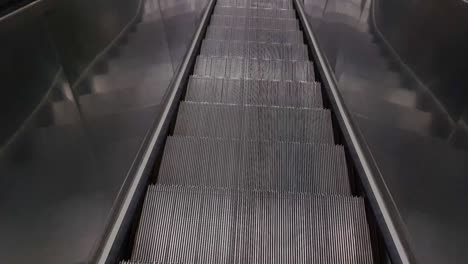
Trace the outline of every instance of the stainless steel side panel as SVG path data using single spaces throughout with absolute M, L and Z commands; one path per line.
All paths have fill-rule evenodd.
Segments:
M 159 1 L 110 1 L 72 1 L 62 1 L 18 20 L 9 19 L 8 25 L 0 24 L 0 54 L 2 61 L 0 68 L 0 80 L 2 92 L 0 103 L 2 125 L 0 131 L 0 184 L 3 188 L 0 197 L 0 254 L 3 263 L 87 263 L 92 260 L 105 231 L 116 201 L 132 167 L 145 137 L 161 110 L 161 105 L 167 100 L 166 90 L 181 59 L 176 54 L 185 52 L 194 33 L 206 1 L 177 1 L 176 10 L 183 9 L 181 14 L 163 11 Z M 185 20 L 188 16 L 191 20 L 188 27 Z
M 317 38 L 334 73 L 342 96 L 360 132 L 365 139 L 367 147 L 384 182 L 382 188 L 387 189 L 392 197 L 387 201 L 396 205 L 417 263 L 467 263 L 468 255 L 466 249 L 468 235 L 466 206 L 468 197 L 464 188 L 468 183 L 468 161 L 466 127 L 468 98 L 464 84 L 467 68 L 463 61 L 467 54 L 465 47 L 468 40 L 466 36 L 467 5 L 462 1 L 313 0 L 304 0 L 305 8 Z

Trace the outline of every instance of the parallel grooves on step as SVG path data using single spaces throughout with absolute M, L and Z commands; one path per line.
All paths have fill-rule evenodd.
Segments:
M 159 173 L 158 183 L 172 185 L 199 186 L 206 186 L 217 188 L 257 190 L 269 190 L 285 192 L 300 192 L 351 195 L 343 147 L 325 144 L 303 144 L 287 142 L 265 141 L 251 141 L 225 140 L 204 138 L 182 137 L 168 137 Z
M 294 10 L 277 9 L 267 8 L 245 8 L 228 7 L 216 6 L 214 10 L 214 14 L 219 15 L 241 16 L 252 17 L 281 18 L 279 19 L 294 18 L 295 20 L 295 14 Z
M 315 81 L 313 63 L 309 61 L 295 61 L 273 60 L 248 59 L 229 57 L 214 57 L 198 56 L 197 59 L 194 71 L 194 76 L 234 79 L 274 80 L 283 81 L 298 81 L 311 82 Z
M 290 9 L 293 9 L 293 6 L 292 1 L 286 0 L 270 0 L 266 1 L 258 0 L 219 0 L 221 1 L 217 2 L 217 6 L 243 7 L 264 8 Z
M 304 44 L 274 44 L 258 42 L 234 41 L 208 40 L 204 40 L 202 44 L 200 55 L 206 56 L 223 57 L 234 57 L 269 60 L 308 61 L 307 48 Z
M 269 140 L 299 142 L 319 142 L 333 144 L 333 134 L 330 111 L 322 109 L 289 108 L 271 107 L 209 104 L 201 103 L 181 102 L 174 132 L 175 135 L 204 137 L 258 140 Z
M 289 30 L 299 30 L 299 24 L 297 19 L 293 19 L 289 18 L 285 19 L 272 18 L 254 17 L 241 16 L 219 15 L 214 15 L 211 17 L 210 24 L 212 26 L 226 27 L 233 28 L 250 28 L 278 30 L 286 31 Z
M 222 79 L 199 77 L 192 76 L 189 80 L 185 101 L 227 104 L 251 105 L 256 106 L 276 106 L 287 107 L 310 108 L 323 108 L 321 89 L 319 83 L 269 81 L 265 80 Z
M 127 261 L 120 261 L 120 263 L 118 264 L 164 264 L 166 263 L 151 262 L 152 263 L 143 262 Z
M 143 215 L 136 239 L 137 249 L 133 252 L 132 260 L 153 263 L 317 263 L 355 263 L 363 264 L 372 263 L 372 256 L 365 215 L 364 203 L 362 199 L 348 196 L 329 196 L 268 192 L 235 192 L 197 188 L 184 188 L 177 186 L 154 185 L 149 187 L 143 210 Z
M 252 41 L 274 43 L 303 43 L 303 36 L 301 31 L 295 30 L 278 30 L 266 29 L 244 28 L 233 28 L 213 26 L 209 26 L 206 34 L 205 39 L 213 39 L 231 41 Z
M 185 94 L 185 101 L 180 103 L 173 134 L 167 138 L 155 185 L 150 186 L 146 196 L 130 262 L 120 264 L 178 263 L 195 264 L 251 263 L 274 264 L 292 263 L 351 264 L 369 264 L 373 262 L 371 246 L 363 199 L 352 196 L 343 146 L 334 145 L 331 111 L 323 109 L 321 87 L 315 80 L 313 63 L 309 60 L 307 48 L 290 0 L 218 0 Z

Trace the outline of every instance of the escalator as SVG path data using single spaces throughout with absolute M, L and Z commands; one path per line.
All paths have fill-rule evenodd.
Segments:
M 374 263 L 376 258 L 364 199 L 354 191 L 351 174 L 343 146 L 338 144 L 336 126 L 332 120 L 333 112 L 328 107 L 312 61 L 291 0 L 219 0 L 216 4 L 183 98 L 179 105 L 176 120 L 166 141 L 155 181 L 148 187 L 137 229 L 132 240 L 131 252 L 121 264 L 157 263 Z

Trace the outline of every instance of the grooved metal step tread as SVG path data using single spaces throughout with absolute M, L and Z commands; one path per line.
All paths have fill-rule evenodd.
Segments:
M 235 28 L 256 28 L 263 29 L 292 30 L 299 30 L 299 24 L 297 19 L 290 19 L 272 18 L 250 17 L 235 16 L 221 15 L 213 15 L 210 21 L 210 25 L 215 26 Z
M 258 192 L 232 192 L 221 190 L 210 190 L 199 188 L 186 188 L 175 186 L 154 185 L 149 187 L 145 202 L 131 260 L 144 262 L 195 263 L 275 263 L 368 264 L 372 263 L 372 255 L 363 199 L 354 197 L 330 196 L 290 193 Z
M 262 0 L 221 0 L 217 2 L 217 6 L 222 6 L 243 7 L 247 7 L 268 8 L 289 9 L 293 9 L 293 4 L 291 0 L 270 0 L 266 1 Z
M 209 26 L 206 34 L 205 39 L 229 40 L 248 41 L 252 41 L 272 43 L 303 43 L 304 41 L 302 32 L 298 30 L 278 30 L 266 29 L 244 28 L 234 28 L 213 26 Z
M 190 77 L 185 99 L 186 101 L 213 103 L 246 105 L 263 106 L 275 106 L 305 108 L 323 108 L 321 88 L 319 83 L 293 82 L 272 81 L 264 80 L 221 79 L 198 77 Z
M 274 107 L 244 106 L 183 102 L 180 105 L 175 127 L 174 135 L 220 138 L 262 140 L 272 140 L 298 142 L 318 142 L 334 144 L 330 111 L 321 109 L 288 108 Z
M 308 55 L 307 46 L 303 44 L 274 44 L 258 42 L 236 41 L 210 40 L 204 40 L 202 44 L 200 55 L 206 56 L 225 57 L 251 58 L 255 59 L 272 60 L 303 61 L 308 61 Z
M 207 77 L 238 79 L 269 80 L 288 81 L 300 81 L 311 82 L 315 81 L 313 62 L 307 61 L 294 61 L 248 59 L 231 57 L 214 57 L 198 56 L 197 59 L 194 71 L 194 76 Z
M 271 8 L 246 8 L 228 7 L 216 6 L 214 10 L 214 15 L 227 15 L 236 16 L 259 17 L 283 18 L 295 18 L 296 16 L 294 10 L 275 9 Z
M 166 264 L 162 262 L 152 262 L 150 263 L 146 262 L 142 262 L 128 261 L 120 261 L 120 264 Z
M 157 182 L 160 184 L 192 186 L 205 186 L 217 188 L 290 192 L 302 192 L 322 194 L 330 194 L 351 195 L 350 187 L 343 146 L 324 144 L 311 144 L 269 141 L 247 141 L 186 137 L 176 137 L 168 137 L 165 148 Z

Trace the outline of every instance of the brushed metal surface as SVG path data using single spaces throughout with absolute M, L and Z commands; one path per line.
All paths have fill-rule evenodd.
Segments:
M 0 233 L 0 255 L 4 263 L 90 263 L 107 227 L 111 212 L 145 136 L 159 114 L 166 99 L 166 90 L 180 61 L 173 55 L 175 51 L 185 52 L 190 43 L 191 33 L 186 31 L 183 39 L 178 39 L 178 45 L 168 46 L 180 32 L 171 31 L 163 20 L 163 15 L 173 23 L 185 26 L 184 16 L 192 16 L 193 35 L 205 1 L 193 6 L 191 1 L 177 1 L 186 8 L 182 16 L 162 12 L 158 1 L 145 1 L 140 13 L 136 11 L 140 1 L 103 1 L 59 1 L 44 12 L 34 12 L 17 20 L 9 19 L 8 25 L 0 24 L 0 35 L 5 36 L 0 43 L 2 96 L 0 100 L 2 127 L 0 131 L 0 184 L 5 188 L 0 195 Z
M 466 67 L 459 58 L 465 57 L 466 27 L 457 26 L 466 23 L 466 6 L 460 1 L 418 1 L 358 0 L 304 0 L 305 8 L 317 38 L 329 63 L 334 71 L 342 96 L 353 116 L 354 120 L 365 139 L 369 150 L 398 210 L 416 258 L 417 263 L 464 263 L 468 261 L 468 256 L 462 245 L 466 245 L 468 230 L 463 223 L 468 221 L 468 214 L 464 213 L 468 198 L 460 186 L 466 186 L 468 179 L 460 175 L 468 175 L 466 164 L 467 130 L 466 106 L 468 102 L 463 83 Z

